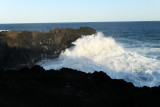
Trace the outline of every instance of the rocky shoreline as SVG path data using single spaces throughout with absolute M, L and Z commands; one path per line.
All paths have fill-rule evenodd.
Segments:
M 61 51 L 72 46 L 71 43 L 83 35 L 90 35 L 96 33 L 96 30 L 88 27 L 83 27 L 79 29 L 69 29 L 71 28 L 63 29 L 53 29 L 49 32 L 27 31 L 4 31 L 0 32 L 0 107 L 61 107 L 65 106 L 76 107 L 114 107 L 118 106 L 131 107 L 142 107 L 159 105 L 160 99 L 160 87 L 151 87 L 153 88 L 145 87 L 140 87 L 142 88 L 134 87 L 133 83 L 128 83 L 123 80 L 118 80 L 112 79 L 103 72 L 87 73 L 71 69 L 65 68 L 58 70 L 46 70 L 41 67 L 37 65 L 33 66 L 37 62 L 47 58 L 57 58 Z
M 86 73 L 79 71 L 74 70 L 65 68 L 55 71 L 56 70 L 50 70 L 46 71 L 41 66 L 35 66 L 30 69 L 26 67 L 22 69 L 18 70 L 14 70 L 0 71 L 0 107 L 58 107 L 68 106 L 73 107 L 103 107 L 107 106 L 112 107 L 118 106 L 131 107 L 142 107 L 159 105 L 160 99 L 160 87 L 155 87 L 151 88 L 147 87 L 137 88 L 139 87 L 134 87 L 132 83 L 128 83 L 123 80 L 113 80 L 103 72 Z
M 47 59 L 54 58 L 58 57 L 61 51 L 72 46 L 72 42 L 79 38 L 83 35 L 90 35 L 96 33 L 96 30 L 92 28 L 86 27 L 82 27 L 78 29 L 65 28 L 67 29 L 54 29 L 50 30 L 50 32 L 27 31 L 4 31 L 0 32 L 0 69 L 19 69 L 23 67 L 30 67 L 34 65 L 35 63 L 44 59 Z

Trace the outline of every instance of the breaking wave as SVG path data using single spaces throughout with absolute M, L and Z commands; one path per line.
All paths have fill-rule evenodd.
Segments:
M 60 54 L 59 58 L 51 60 L 44 60 L 38 63 L 39 65 L 43 66 L 45 70 L 54 69 L 60 69 L 63 67 L 74 69 L 75 69 L 86 72 L 103 71 L 113 79 L 123 79 L 128 82 L 132 82 L 135 86 L 139 87 L 146 86 L 150 87 L 159 86 L 160 84 L 160 61 L 156 59 L 150 58 L 148 58 L 136 53 L 125 49 L 112 38 L 110 37 L 104 37 L 103 33 L 100 32 L 94 35 L 84 36 L 72 43 L 76 45 L 71 48 L 66 50 Z
M 6 31 L 10 31 L 8 30 L 0 30 L 0 32 Z

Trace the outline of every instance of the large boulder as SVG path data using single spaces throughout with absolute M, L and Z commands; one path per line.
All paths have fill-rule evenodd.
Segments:
M 27 31 L 6 31 L 0 32 L 0 69 L 18 69 L 22 67 L 28 66 L 32 66 L 33 65 L 37 62 L 47 58 L 54 58 L 58 57 L 61 51 L 72 46 L 72 44 L 71 43 L 83 35 L 90 35 L 96 33 L 96 30 L 92 28 L 86 27 L 82 27 L 79 29 L 73 29 L 69 28 L 63 29 L 54 29 L 50 30 L 50 32 Z

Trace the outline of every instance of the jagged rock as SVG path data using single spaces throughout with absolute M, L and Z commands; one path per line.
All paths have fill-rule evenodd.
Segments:
M 155 106 L 159 106 L 160 98 L 160 87 L 155 87 L 151 88 L 147 87 L 138 88 L 133 86 L 133 84 L 125 82 L 124 80 L 113 80 L 103 72 L 86 73 L 71 69 L 63 68 L 57 71 L 51 70 L 45 71 L 41 66 L 35 66 L 31 68 L 24 68 L 18 71 L 14 70 L 0 71 L 0 107 L 45 107 L 64 107 L 62 106 L 71 107 L 115 107 L 119 106 L 126 107 L 138 107 Z
M 8 31 L 0 32 L 0 69 L 18 69 L 25 66 L 31 66 L 35 64 L 37 62 L 47 58 L 57 58 L 61 51 L 72 46 L 71 43 L 83 35 L 90 35 L 96 33 L 96 30 L 88 27 L 82 27 L 79 29 L 73 29 L 69 28 L 63 29 L 57 29 L 55 28 L 46 33 L 47 32 L 29 31 Z

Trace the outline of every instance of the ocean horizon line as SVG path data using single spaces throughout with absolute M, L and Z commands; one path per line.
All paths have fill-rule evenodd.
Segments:
M 28 22 L 24 23 L 26 22 L 18 23 L 0 23 L 1 24 L 46 24 L 53 23 L 57 23 L 62 24 L 60 23 L 64 24 L 67 23 L 65 24 L 70 23 L 115 23 L 120 22 L 118 23 L 123 22 L 160 22 L 160 20 L 153 21 L 149 21 L 145 20 L 147 21 L 94 21 L 88 22 L 90 21 L 86 22 L 88 21 L 84 22 L 86 21 L 82 22 L 32 22 L 26 23 Z

